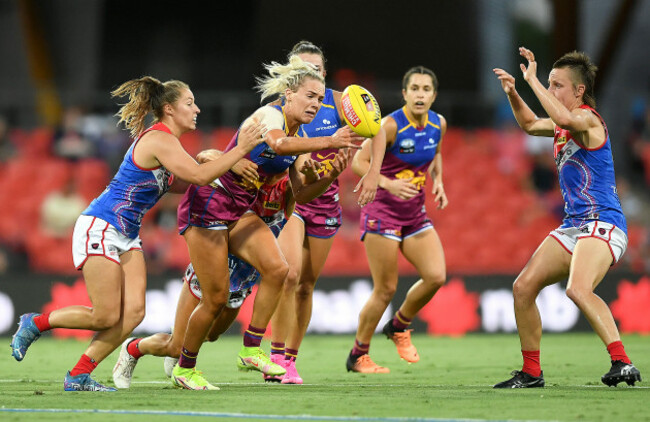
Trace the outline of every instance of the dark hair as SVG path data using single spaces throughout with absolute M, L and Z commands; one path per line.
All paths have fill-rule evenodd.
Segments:
M 307 54 L 316 54 L 321 56 L 324 65 L 326 61 L 324 54 L 321 48 L 310 42 L 305 40 L 301 40 L 293 46 L 290 52 L 288 53 L 287 58 L 290 59 L 292 55 Z
M 553 68 L 569 68 L 571 71 L 571 79 L 575 88 L 578 84 L 582 84 L 586 87 L 583 96 L 583 102 L 590 107 L 595 108 L 596 104 L 595 98 L 593 93 L 596 73 L 598 69 L 596 65 L 592 63 L 590 58 L 585 52 L 574 51 L 564 55 L 553 64 Z
M 422 74 L 429 75 L 432 80 L 434 91 L 437 92 L 439 85 L 438 80 L 434 72 L 428 68 L 421 66 L 415 66 L 411 68 L 404 74 L 402 82 L 402 88 L 406 91 L 411 76 L 414 74 Z
M 138 135 L 144 130 L 145 120 L 148 113 L 152 112 L 154 116 L 154 122 L 159 122 L 164 115 L 163 108 L 164 104 L 173 104 L 178 100 L 183 89 L 189 89 L 189 86 L 184 82 L 176 80 L 170 80 L 163 83 L 157 79 L 150 76 L 145 76 L 138 79 L 131 80 L 126 82 L 111 92 L 111 97 L 119 97 L 128 96 L 129 99 L 128 103 L 122 105 L 116 116 L 120 117 L 119 123 L 124 122 L 126 128 L 130 130 L 131 136 L 135 138 Z

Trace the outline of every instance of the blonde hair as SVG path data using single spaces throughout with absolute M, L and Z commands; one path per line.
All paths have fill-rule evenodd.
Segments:
M 170 80 L 163 83 L 157 79 L 150 76 L 145 76 L 140 78 L 127 81 L 111 92 L 111 97 L 119 97 L 128 96 L 129 101 L 121 106 L 120 110 L 115 115 L 120 118 L 118 125 L 123 122 L 126 129 L 130 129 L 130 133 L 133 138 L 137 137 L 145 128 L 145 120 L 147 115 L 152 111 L 154 118 L 154 123 L 159 122 L 164 115 L 163 108 L 165 104 L 173 104 L 179 99 L 182 90 L 187 89 L 189 90 L 189 86 L 184 82 L 176 80 Z
M 314 66 L 304 61 L 297 56 L 290 56 L 288 64 L 283 65 L 276 62 L 272 62 L 264 65 L 269 75 L 263 78 L 257 77 L 256 80 L 257 84 L 255 88 L 260 92 L 262 101 L 267 98 L 276 95 L 283 96 L 286 88 L 296 92 L 306 78 L 312 78 L 317 80 L 324 84 L 324 78 L 316 70 Z

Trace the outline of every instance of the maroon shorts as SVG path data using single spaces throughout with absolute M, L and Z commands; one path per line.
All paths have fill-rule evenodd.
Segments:
M 317 213 L 304 208 L 294 211 L 293 216 L 297 217 L 304 223 L 306 235 L 318 238 L 329 238 L 335 235 L 338 231 L 342 222 L 342 211 L 339 206 L 338 209 L 328 213 Z
M 430 219 L 424 213 L 422 219 L 414 223 L 410 222 L 406 225 L 392 219 L 383 219 L 368 215 L 362 211 L 361 213 L 360 224 L 361 240 L 364 240 L 365 235 L 368 233 L 378 234 L 384 237 L 401 242 L 407 238 L 415 235 L 426 230 L 433 229 L 433 225 Z
M 199 187 L 192 184 L 186 192 L 181 201 L 178 208 L 178 227 L 181 235 L 189 226 L 193 226 L 216 230 L 222 230 L 227 229 L 229 225 L 240 218 L 250 207 L 248 203 L 234 198 L 226 191 L 220 187 L 214 188 L 210 186 Z

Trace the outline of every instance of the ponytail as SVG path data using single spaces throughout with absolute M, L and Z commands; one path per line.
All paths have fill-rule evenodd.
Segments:
M 154 123 L 159 122 L 164 115 L 163 108 L 165 104 L 172 104 L 177 101 L 180 96 L 181 90 L 190 88 L 183 81 L 172 80 L 162 83 L 157 79 L 150 76 L 145 76 L 140 78 L 127 81 L 111 92 L 111 97 L 121 97 L 128 96 L 128 102 L 122 105 L 116 116 L 120 118 L 117 124 L 124 123 L 125 128 L 129 130 L 132 137 L 134 138 L 144 131 L 146 116 L 151 112 L 154 116 Z

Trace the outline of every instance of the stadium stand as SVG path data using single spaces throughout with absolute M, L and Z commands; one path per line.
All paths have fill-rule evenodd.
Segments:
M 427 197 L 427 208 L 444 246 L 448 271 L 452 273 L 507 273 L 518 272 L 547 233 L 559 224 L 561 218 L 545 196 L 532 190 L 529 179 L 532 166 L 528 155 L 518 152 L 503 157 L 504 145 L 522 152 L 518 145 L 524 142 L 523 134 L 517 138 L 493 129 L 464 130 L 450 129 L 445 137 L 443 148 L 445 189 L 449 199 L 449 207 L 443 211 L 437 210 L 432 197 Z M 107 163 L 95 157 L 77 161 L 63 160 L 52 155 L 52 132 L 44 128 L 31 131 L 16 130 L 12 135 L 18 151 L 17 157 L 0 166 L 0 243 L 14 250 L 27 253 L 32 271 L 74 274 L 70 254 L 70 238 L 58 239 L 47 235 L 39 226 L 39 206 L 49 191 L 61 188 L 71 174 L 75 180 L 79 194 L 89 202 L 105 188 L 112 175 Z M 327 275 L 354 274 L 365 275 L 369 272 L 364 250 L 359 240 L 357 194 L 351 192 L 359 179 L 349 170 L 341 174 L 341 202 L 344 209 L 344 227 L 337 236 L 323 272 Z M 182 271 L 189 259 L 185 242 L 173 229 L 157 227 L 157 207 L 145 219 L 141 236 L 147 253 L 157 269 Z M 189 153 L 194 155 L 204 148 L 224 149 L 236 131 L 232 128 L 219 128 L 209 132 L 198 131 L 184 135 L 182 141 Z M 631 226 L 627 265 L 638 270 L 644 267 L 644 250 L 648 236 L 647 228 L 639 224 Z M 400 272 L 413 275 L 413 266 L 400 257 Z M 509 137 L 506 144 L 499 139 L 501 135 Z M 559 198 L 560 192 L 556 189 L 550 194 Z

